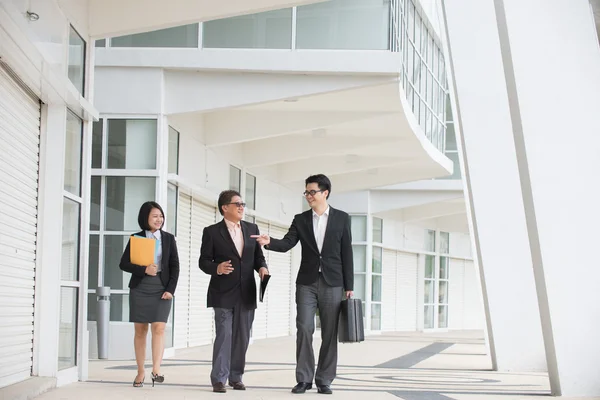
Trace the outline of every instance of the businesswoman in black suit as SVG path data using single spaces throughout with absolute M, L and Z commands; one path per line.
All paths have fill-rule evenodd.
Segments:
M 141 206 L 138 217 L 138 222 L 142 231 L 135 234 L 136 235 L 161 241 L 157 252 L 157 263 L 145 266 L 135 265 L 130 262 L 130 241 L 126 246 L 120 262 L 120 269 L 132 274 L 129 284 L 130 292 L 129 300 L 130 314 L 130 322 L 134 322 L 135 330 L 134 344 L 138 371 L 133 383 L 133 387 L 142 387 L 145 377 L 144 363 L 145 359 L 146 340 L 149 323 L 152 331 L 152 382 L 164 382 L 164 375 L 160 375 L 160 366 L 162 361 L 164 349 L 164 331 L 172 305 L 172 300 L 177 284 L 180 269 L 177 249 L 175 239 L 173 235 L 162 230 L 164 222 L 164 212 L 158 203 L 150 201 Z

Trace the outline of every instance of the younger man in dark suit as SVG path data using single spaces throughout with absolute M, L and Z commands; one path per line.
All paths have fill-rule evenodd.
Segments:
M 269 273 L 261 247 L 250 236 L 260 233 L 257 225 L 242 220 L 245 206 L 238 191 L 228 190 L 221 193 L 218 200 L 219 211 L 224 217 L 222 221 L 204 229 L 199 262 L 200 269 L 211 276 L 207 297 L 207 306 L 214 308 L 216 331 L 213 353 L 211 377 L 214 392 L 224 393 L 226 381 L 236 390 L 246 390 L 242 381 L 245 365 L 245 359 L 253 321 L 257 295 L 254 271 L 259 273 L 261 280 Z
M 331 182 L 324 174 L 309 176 L 305 181 L 306 187 L 304 196 L 312 209 L 295 216 L 287 234 L 280 240 L 271 238 L 267 235 L 253 236 L 266 249 L 279 252 L 287 252 L 300 241 L 302 246 L 302 258 L 296 282 L 297 326 L 297 339 L 296 356 L 297 360 L 296 375 L 297 385 L 292 389 L 292 393 L 303 393 L 312 387 L 313 377 L 320 394 L 332 394 L 330 385 L 336 375 L 337 356 L 338 319 L 343 296 L 350 298 L 353 294 L 354 273 L 350 218 L 347 213 L 330 207 L 327 203 L 331 190 Z M 317 307 L 320 315 L 322 343 L 319 354 L 318 365 L 315 376 L 315 362 L 312 341 L 315 328 L 314 319 Z

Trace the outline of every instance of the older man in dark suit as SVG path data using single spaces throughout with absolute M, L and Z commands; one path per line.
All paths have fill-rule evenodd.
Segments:
M 207 298 L 207 305 L 214 308 L 216 331 L 216 338 L 214 343 L 211 376 L 211 382 L 214 392 L 225 393 L 227 379 L 234 390 L 246 390 L 242 378 L 244 372 L 246 352 L 248 347 L 256 304 L 257 291 L 254 275 L 255 271 L 259 273 L 261 280 L 269 273 L 262 250 L 258 243 L 249 236 L 259 234 L 258 225 L 242 221 L 245 206 L 238 191 L 228 190 L 221 193 L 218 200 L 219 211 L 224 216 L 223 220 L 204 229 L 199 264 L 200 269 L 211 276 Z

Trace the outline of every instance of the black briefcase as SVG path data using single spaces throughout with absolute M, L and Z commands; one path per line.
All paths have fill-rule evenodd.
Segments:
M 341 301 L 341 308 L 338 333 L 339 342 L 344 343 L 354 343 L 364 341 L 364 333 L 363 314 L 362 301 L 359 299 L 351 299 Z

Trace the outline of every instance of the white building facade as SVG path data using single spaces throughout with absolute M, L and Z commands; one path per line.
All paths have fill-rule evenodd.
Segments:
M 213 343 L 212 310 L 205 307 L 208 277 L 197 268 L 202 228 L 220 220 L 215 201 L 221 189 L 239 189 L 247 204 L 246 219 L 257 223 L 262 233 L 283 237 L 293 216 L 307 208 L 301 195 L 304 178 L 315 173 L 326 173 L 333 181 L 332 205 L 351 213 L 357 296 L 364 300 L 365 325 L 369 334 L 385 331 L 485 329 L 495 370 L 548 371 L 554 395 L 599 395 L 600 387 L 593 371 L 598 348 L 593 336 L 599 311 L 592 296 L 597 273 L 587 255 L 599 215 L 591 211 L 599 193 L 591 185 L 599 141 L 591 132 L 600 98 L 598 38 L 588 0 L 534 2 L 528 5 L 535 20 L 522 17 L 517 0 L 472 1 L 468 12 L 453 2 L 402 0 L 332 0 L 328 1 L 256 0 L 236 3 L 182 0 L 145 5 L 144 0 L 0 1 L 0 220 L 6 228 L 0 235 L 0 267 L 3 307 L 0 313 L 0 388 L 32 377 L 50 377 L 58 385 L 86 379 L 88 360 L 97 357 L 96 287 L 111 287 L 109 359 L 133 359 L 133 328 L 128 319 L 128 277 L 117 266 L 129 233 L 137 230 L 137 211 L 144 200 L 157 200 L 166 211 L 166 230 L 176 234 L 182 270 L 167 331 L 166 357 L 176 349 Z M 294 281 L 300 257 L 297 249 L 287 254 L 265 252 L 273 277 L 264 302 L 259 304 L 252 333 L 254 339 L 290 335 L 295 333 Z M 563 69 L 582 67 L 571 86 L 551 91 L 548 84 Z M 561 44 L 560 63 L 548 50 L 549 37 Z M 574 239 L 565 232 L 583 232 L 585 239 Z M 579 95 L 582 90 L 585 104 L 568 102 Z M 547 25 L 559 19 L 560 30 Z M 552 123 L 547 122 L 546 110 L 552 110 Z

